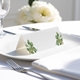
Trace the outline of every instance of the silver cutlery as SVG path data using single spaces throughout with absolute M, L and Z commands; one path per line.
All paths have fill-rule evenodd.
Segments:
M 14 35 L 17 35 L 15 33 L 4 30 L 3 31 L 3 32 Z
M 26 69 L 19 65 L 15 62 L 12 60 L 8 60 L 6 61 L 13 69 L 13 70 L 24 73 L 27 73 L 27 71 L 32 72 L 38 75 L 39 77 L 40 75 L 40 78 L 44 80 L 48 80 L 48 79 L 44 77 L 44 76 L 39 73 L 37 73 L 37 72 L 30 69 Z
M 39 31 L 41 29 L 31 27 L 23 26 L 22 27 L 24 28 L 31 31 Z

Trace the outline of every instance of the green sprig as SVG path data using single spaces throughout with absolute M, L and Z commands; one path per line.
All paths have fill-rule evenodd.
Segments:
M 62 45 L 63 43 L 63 39 L 61 34 L 57 32 L 56 33 L 55 37 L 56 39 L 56 45 Z
M 28 40 L 27 39 L 27 43 L 25 44 L 27 48 L 27 50 L 28 50 L 30 54 L 36 53 L 37 51 L 38 50 L 34 47 L 33 43 Z
M 37 0 L 28 0 L 28 4 L 31 6 L 33 5 L 31 4 L 35 1 L 39 1 Z

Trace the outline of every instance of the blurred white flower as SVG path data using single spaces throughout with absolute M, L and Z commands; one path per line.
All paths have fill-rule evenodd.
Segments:
M 32 17 L 35 22 L 46 22 L 57 21 L 61 21 L 61 18 L 58 11 L 53 5 L 49 3 L 47 4 L 46 2 L 40 1 L 34 1 L 32 5 L 31 12 L 32 10 Z
M 34 1 L 32 4 L 32 6 L 27 5 L 22 7 L 22 8 L 18 10 L 17 19 L 16 18 L 17 24 L 21 24 L 34 23 L 44 22 L 48 22 L 61 21 L 62 19 L 60 15 L 58 10 L 51 4 L 43 1 Z
M 19 8 L 16 19 L 16 23 L 19 24 L 24 24 L 31 23 L 32 18 L 30 18 L 30 6 L 28 4 L 27 6 L 23 6 L 20 10 Z

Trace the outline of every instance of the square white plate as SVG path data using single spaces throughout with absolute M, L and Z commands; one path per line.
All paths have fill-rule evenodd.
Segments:
M 1 45 L 0 48 L 0 54 L 5 56 L 17 59 L 25 60 L 29 60 L 32 61 L 37 59 L 41 59 L 41 58 L 49 56 L 63 51 L 71 49 L 75 47 L 80 46 L 80 38 L 78 37 L 66 34 L 62 34 L 64 44 L 60 46 L 58 46 L 56 45 L 55 36 L 54 34 L 58 31 L 60 30 L 56 29 L 54 31 L 54 28 L 51 28 L 47 29 L 36 32 L 28 34 L 23 34 L 22 36 L 24 40 L 24 42 L 26 42 L 28 38 L 32 43 L 33 41 L 34 45 L 38 50 L 38 52 L 33 54 L 27 55 L 14 55 L 15 53 L 15 51 L 10 52 L 6 53 L 4 53 L 6 52 L 1 50 Z M 18 35 L 13 35 L 16 36 Z

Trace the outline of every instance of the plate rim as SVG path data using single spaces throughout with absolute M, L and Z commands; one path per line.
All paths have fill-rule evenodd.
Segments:
M 33 61 L 38 59 L 41 59 L 41 58 L 31 58 L 29 57 L 29 58 L 27 57 L 27 58 L 22 58 L 22 57 L 20 57 L 21 55 L 20 56 L 17 56 L 16 57 L 12 55 L 9 55 L 8 53 L 6 53 L 0 50 L 0 55 L 6 56 L 6 57 L 13 58 L 13 59 L 18 59 L 18 60 L 28 60 L 28 61 Z M 80 39 L 80 37 L 74 35 L 66 34 L 66 33 L 61 33 L 62 35 L 69 36 L 69 37 L 77 38 L 77 39 Z M 31 55 L 35 55 L 35 54 L 31 54 Z M 45 50 L 42 50 L 45 51 Z M 28 56 L 28 55 L 25 55 Z M 71 48 L 72 49 L 72 48 Z M 42 51 L 41 51 L 42 52 Z M 37 53 L 36 53 L 37 54 Z M 29 55 L 30 56 L 30 55 Z M 46 56 L 45 57 L 46 57 Z

